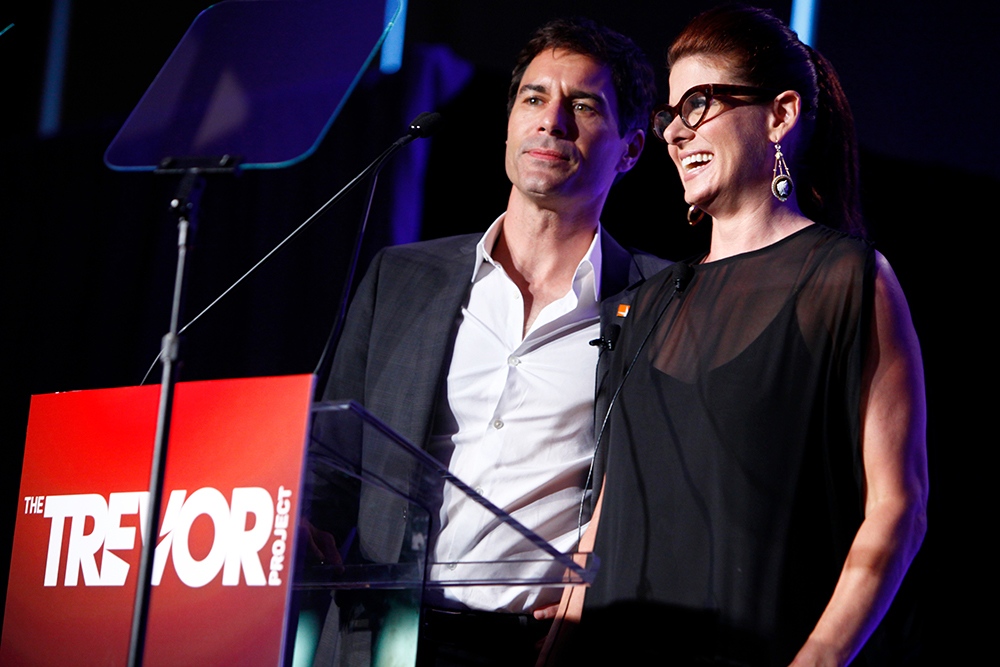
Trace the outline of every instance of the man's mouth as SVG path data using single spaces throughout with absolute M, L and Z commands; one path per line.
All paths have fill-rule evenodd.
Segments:
M 529 155 L 536 158 L 546 160 L 564 160 L 569 159 L 561 152 L 553 149 L 535 148 L 527 151 Z

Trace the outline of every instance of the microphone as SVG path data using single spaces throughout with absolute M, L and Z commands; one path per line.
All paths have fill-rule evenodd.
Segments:
M 676 263 L 674 266 L 674 283 L 676 292 L 682 293 L 690 281 L 694 274 L 694 270 L 690 265 L 682 263 Z
M 621 326 L 617 324 L 612 324 L 608 327 L 606 336 L 602 334 L 600 338 L 589 341 L 589 344 L 593 346 L 598 347 L 603 351 L 612 351 L 621 333 Z
M 439 128 L 442 122 L 442 117 L 440 113 L 434 112 L 424 112 L 417 116 L 410 124 L 407 133 L 396 141 L 395 144 L 401 147 L 406 145 L 417 138 L 428 138 Z

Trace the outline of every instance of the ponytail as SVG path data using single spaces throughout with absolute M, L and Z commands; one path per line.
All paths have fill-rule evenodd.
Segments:
M 813 135 L 800 161 L 802 168 L 799 203 L 803 215 L 829 226 L 863 238 L 866 234 L 861 212 L 857 146 L 853 118 L 849 105 L 834 68 L 825 57 L 810 47 L 806 46 L 815 69 L 818 92 Z

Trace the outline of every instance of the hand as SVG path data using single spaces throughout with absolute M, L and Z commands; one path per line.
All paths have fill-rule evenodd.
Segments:
M 560 605 L 559 603 L 554 603 L 549 605 L 537 608 L 532 613 L 533 617 L 537 620 L 555 619 L 557 617 Z M 540 654 L 543 650 L 547 637 L 547 636 L 539 639 L 535 645 L 535 650 Z
M 300 535 L 305 538 L 308 550 L 308 555 L 317 560 L 322 564 L 331 566 L 338 571 L 343 571 L 343 563 L 334 536 L 330 533 L 317 528 L 304 518 L 301 523 L 302 528 Z
M 535 609 L 532 613 L 534 618 L 538 620 L 552 619 L 556 617 L 559 609 L 559 603 L 554 603 L 549 605 Z

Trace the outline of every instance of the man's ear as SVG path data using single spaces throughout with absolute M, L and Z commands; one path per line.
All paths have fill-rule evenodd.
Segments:
M 645 132 L 639 128 L 626 132 L 626 150 L 618 166 L 618 172 L 624 173 L 630 170 L 637 162 L 642 152 L 645 141 Z
M 772 143 L 779 143 L 789 131 L 796 126 L 801 112 L 801 97 L 797 91 L 787 90 L 776 96 L 771 105 L 769 120 L 769 137 Z

